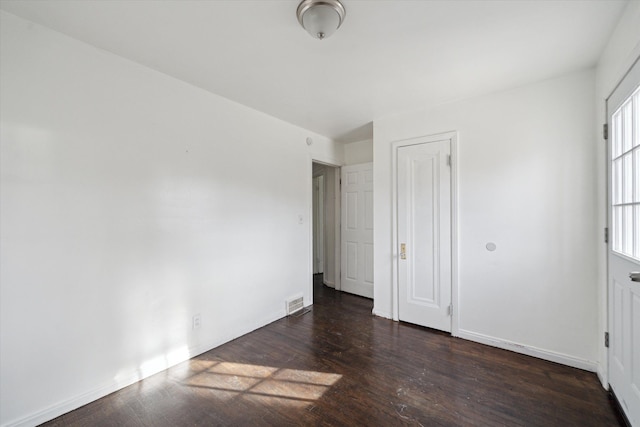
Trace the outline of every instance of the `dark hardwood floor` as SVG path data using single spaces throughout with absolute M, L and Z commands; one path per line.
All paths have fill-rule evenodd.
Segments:
M 334 291 L 315 281 L 315 303 L 310 313 L 283 319 L 49 422 L 46 426 L 255 426 L 344 425 L 381 426 L 409 425 L 424 426 L 622 426 L 595 374 L 451 337 L 444 333 L 371 316 L 372 300 Z

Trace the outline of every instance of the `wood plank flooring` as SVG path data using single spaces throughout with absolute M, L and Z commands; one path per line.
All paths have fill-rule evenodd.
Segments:
M 594 374 L 526 356 L 451 337 L 443 333 L 371 316 L 372 300 L 333 291 L 316 281 L 315 305 L 309 314 L 280 320 L 184 363 L 119 391 L 45 424 L 51 426 L 359 426 L 617 426 L 622 423 Z

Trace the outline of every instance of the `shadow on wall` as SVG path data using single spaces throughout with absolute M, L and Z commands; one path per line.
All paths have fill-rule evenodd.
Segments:
M 369 122 L 359 127 L 345 133 L 334 139 L 338 142 L 343 143 L 355 142 L 364 140 L 373 139 L 373 122 Z

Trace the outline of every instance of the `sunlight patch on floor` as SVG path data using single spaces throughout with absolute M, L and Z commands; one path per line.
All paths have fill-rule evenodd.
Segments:
M 337 374 L 246 364 L 227 362 L 193 360 L 189 368 L 193 375 L 182 381 L 183 385 L 202 388 L 220 400 L 227 400 L 233 398 L 243 398 L 251 402 L 270 405 L 275 404 L 299 407 L 305 407 L 321 397 L 331 386 L 341 379 L 342 375 Z

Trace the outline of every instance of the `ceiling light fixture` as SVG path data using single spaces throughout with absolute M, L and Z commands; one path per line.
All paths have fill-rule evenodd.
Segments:
M 297 17 L 301 26 L 313 37 L 321 40 L 330 36 L 340 27 L 344 19 L 346 12 L 345 8 L 339 0 L 304 0 L 298 5 L 297 12 Z

